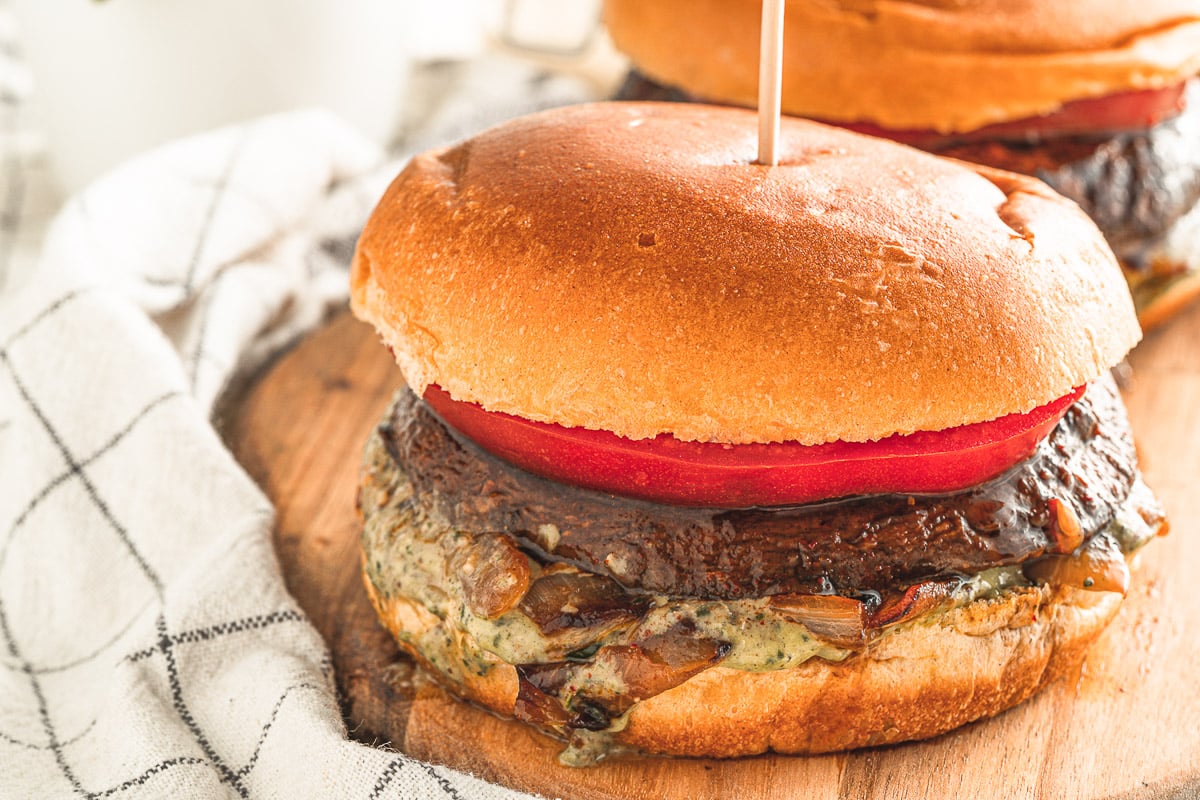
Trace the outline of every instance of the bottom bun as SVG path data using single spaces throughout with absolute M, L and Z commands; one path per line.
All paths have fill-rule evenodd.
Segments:
M 1086 651 L 1119 609 L 1121 594 L 1067 590 L 1052 600 L 1039 589 L 1013 591 L 948 612 L 931 624 L 919 624 L 892 634 L 864 652 L 837 663 L 814 658 L 794 668 L 770 672 L 744 672 L 717 667 L 635 707 L 618 741 L 654 753 L 727 757 L 767 752 L 818 753 L 928 738 L 1000 712 L 1023 701 L 1052 679 L 1077 669 Z
M 629 712 L 624 729 L 604 735 L 613 744 L 653 754 L 707 757 L 734 757 L 767 752 L 813 754 L 931 737 L 1015 706 L 1057 677 L 1076 671 L 1087 649 L 1116 614 L 1122 598 L 1121 594 L 1042 586 L 1014 588 L 922 620 L 881 638 L 867 649 L 837 662 L 814 657 L 793 668 L 756 672 L 713 666 L 671 689 L 637 703 Z M 518 694 L 518 673 L 512 665 L 497 660 L 482 675 L 463 669 L 460 682 L 450 681 L 443 670 L 430 669 L 450 690 L 503 716 L 513 716 Z M 441 627 L 443 621 L 420 605 L 397 595 L 382 597 L 368 576 L 365 583 L 380 618 L 403 648 L 428 668 L 432 667 L 410 642 Z M 461 634 L 447 629 L 451 655 L 466 659 Z

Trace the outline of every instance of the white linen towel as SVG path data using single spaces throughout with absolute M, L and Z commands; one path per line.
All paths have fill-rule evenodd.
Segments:
M 315 111 L 271 118 L 177 143 L 127 164 L 69 202 L 49 231 L 38 270 L 23 289 L 0 297 L 0 798 L 306 798 L 510 798 L 522 795 L 345 738 L 326 647 L 284 588 L 270 540 L 272 508 L 221 444 L 208 419 L 228 382 L 344 302 L 349 254 L 355 234 L 395 165 L 380 168 L 381 156 L 335 119 Z

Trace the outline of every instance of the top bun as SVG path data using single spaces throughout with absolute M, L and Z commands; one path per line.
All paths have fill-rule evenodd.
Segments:
M 1050 113 L 1067 101 L 1177 83 L 1200 71 L 1200 20 L 1194 0 L 841 0 L 786 0 L 783 107 L 787 113 L 840 122 L 869 122 L 888 128 L 962 132 L 1000 122 Z M 606 0 L 606 21 L 613 40 L 647 76 L 707 100 L 753 106 L 757 92 L 761 0 Z
M 867 440 L 919 430 L 937 430 L 1031 410 L 1094 378 L 1120 360 L 1141 335 L 1119 267 L 1097 229 L 1078 208 L 1035 179 L 945 160 L 900 145 L 809 122 L 784 119 L 778 167 L 756 166 L 756 117 L 746 110 L 685 104 L 603 103 L 550 110 L 503 124 L 457 146 L 416 156 L 392 184 L 363 231 L 353 263 L 352 304 L 392 348 L 409 386 L 419 394 L 433 382 L 460 400 L 530 419 L 610 431 L 636 439 L 667 432 L 681 439 L 728 442 Z

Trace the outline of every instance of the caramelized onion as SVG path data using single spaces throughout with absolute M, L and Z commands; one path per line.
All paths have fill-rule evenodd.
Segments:
M 875 612 L 868 615 L 867 624 L 868 628 L 884 628 L 914 619 L 945 604 L 962 583 L 958 578 L 949 580 L 933 580 L 915 584 L 907 588 L 903 595 L 886 600 Z
M 526 664 L 517 666 L 518 673 L 522 679 L 543 692 L 549 694 L 558 694 L 570 678 L 575 665 L 570 662 L 551 662 L 547 663 Z
M 836 646 L 850 648 L 862 646 L 866 640 L 866 607 L 858 600 L 837 595 L 782 594 L 770 598 L 769 607 L 785 618 L 803 625 L 814 635 Z
M 694 675 L 720 662 L 729 653 L 731 646 L 728 642 L 697 636 L 694 626 L 689 622 L 681 622 L 662 633 L 649 636 L 623 649 L 615 647 L 606 649 L 620 652 L 614 653 L 615 663 L 629 693 L 639 700 L 659 694 L 682 683 Z
M 580 572 L 569 567 L 545 571 L 531 586 L 519 604 L 520 609 L 536 624 L 543 634 L 550 635 L 570 629 L 587 629 L 595 631 L 595 639 L 614 629 L 632 623 L 641 618 L 649 604 L 649 599 L 629 595 L 618 583 L 608 577 Z
M 520 683 L 518 702 L 524 713 L 538 716 L 546 724 L 597 730 L 607 727 L 612 719 L 621 715 L 636 703 L 665 692 L 724 659 L 732 647 L 729 643 L 697 636 L 693 625 L 680 623 L 662 633 L 648 636 L 636 643 L 601 647 L 591 663 L 561 662 L 517 666 Z M 559 706 L 560 716 L 545 706 L 547 699 Z M 569 711 L 562 707 L 564 700 Z
M 1069 501 L 1054 498 L 1049 500 L 1050 514 L 1048 533 L 1053 544 L 1053 550 L 1058 553 L 1072 553 L 1084 542 L 1084 535 L 1077 514 Z
M 531 668 L 561 667 L 556 665 L 534 665 L 518 666 L 518 692 L 512 715 L 518 720 L 560 729 L 570 723 L 571 715 L 562 705 L 555 695 L 558 690 L 544 690 L 537 685 L 537 674 L 532 680 L 526 671 Z M 545 678 L 551 677 L 552 670 L 543 669 L 540 677 Z M 553 681 L 547 681 L 547 685 L 552 685 Z
M 592 673 L 586 670 L 590 665 L 566 662 L 521 665 L 517 667 L 519 683 L 517 703 L 514 709 L 514 716 L 561 730 L 565 728 L 593 730 L 602 730 L 610 724 L 611 718 L 620 714 L 605 707 L 604 700 L 612 701 L 616 696 L 616 691 L 600 692 L 580 692 L 580 684 L 592 678 Z M 518 707 L 526 717 L 518 716 Z M 597 694 L 602 702 L 596 702 Z
M 508 536 L 500 534 L 488 534 L 475 537 L 472 542 L 456 551 L 450 560 L 450 567 L 461 583 L 468 608 L 473 614 L 488 619 L 493 619 L 513 609 L 529 589 L 531 576 L 529 561 Z
M 1127 592 L 1130 575 L 1127 563 L 1117 542 L 1108 533 L 1099 533 L 1092 537 L 1083 547 L 1071 554 L 1046 556 L 1026 564 L 1023 569 L 1026 577 L 1035 582 L 1058 586 L 1067 586 L 1094 591 Z

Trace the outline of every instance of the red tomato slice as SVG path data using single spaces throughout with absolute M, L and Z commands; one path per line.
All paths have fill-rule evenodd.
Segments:
M 883 493 L 940 493 L 957 491 L 979 484 L 1029 456 L 1084 390 L 1081 386 L 1065 396 L 1025 414 L 1011 414 L 992 420 L 948 429 L 893 436 L 874 442 L 836 442 L 806 446 L 795 442 L 733 445 L 679 440 L 665 433 L 653 439 L 631 440 L 609 432 L 559 426 L 485 410 L 477 404 L 455 401 L 438 386 L 430 386 L 423 397 L 439 416 L 454 429 L 494 455 L 528 471 L 556 481 L 623 496 L 677 505 L 732 508 L 799 504 L 852 495 Z
M 1083 134 L 1113 134 L 1118 132 L 1146 129 L 1181 112 L 1185 105 L 1184 95 L 1186 82 L 1160 89 L 1130 91 L 1107 96 L 1069 101 L 1056 111 L 1046 115 L 998 123 L 964 133 L 944 134 L 929 130 L 902 130 L 888 129 L 869 123 L 831 123 L 854 131 L 897 141 L 924 149 L 952 143 L 994 140 L 1029 141 Z

